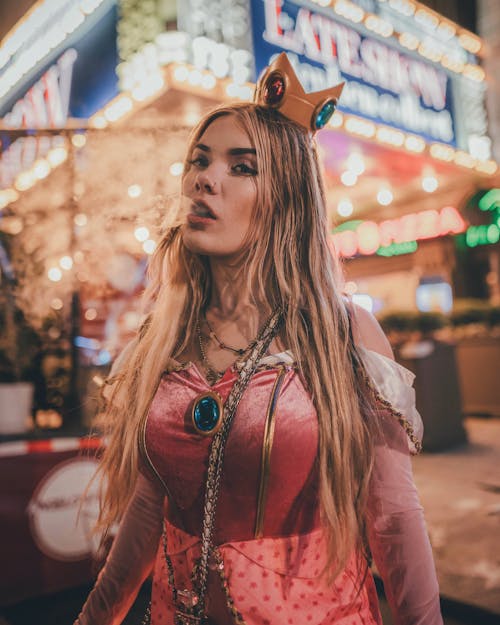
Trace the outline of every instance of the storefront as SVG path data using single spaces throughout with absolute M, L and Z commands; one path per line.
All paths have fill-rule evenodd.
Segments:
M 176 195 L 185 138 L 203 111 L 221 100 L 252 98 L 252 82 L 273 56 L 285 49 L 307 91 L 346 81 L 340 106 L 327 128 L 318 134 L 318 147 L 324 164 L 332 234 L 345 261 L 349 290 L 374 297 L 374 309 L 416 307 L 416 289 L 422 282 L 447 284 L 455 290 L 455 237 L 470 225 L 463 206 L 479 190 L 493 188 L 497 165 L 491 159 L 484 104 L 485 76 L 479 64 L 483 46 L 479 38 L 415 2 L 279 2 L 275 0 L 239 0 L 228 9 L 223 2 L 179 3 L 176 31 L 173 2 L 161 15 L 150 15 L 139 3 L 134 10 L 121 8 L 119 22 L 115 2 L 83 3 L 97 7 L 85 20 L 89 28 L 75 30 L 53 56 L 55 64 L 46 64 L 28 90 L 12 89 L 0 101 L 3 128 L 65 127 L 85 131 L 62 146 L 60 138 L 43 136 L 19 138 L 3 133 L 1 205 L 5 212 L 4 228 L 16 232 L 22 197 L 40 195 L 40 188 L 54 189 L 52 165 L 72 160 L 73 174 L 66 173 L 64 186 L 74 185 L 72 213 L 78 230 L 66 246 L 46 255 L 45 301 L 66 306 L 65 298 L 55 293 L 68 273 L 59 266 L 61 258 L 81 259 L 81 243 L 94 224 L 95 237 L 86 243 L 88 248 L 99 247 L 103 206 L 127 227 L 145 228 L 127 242 L 124 232 L 114 230 L 106 246 L 107 258 L 114 258 L 109 276 L 92 265 L 92 253 L 82 253 L 79 285 L 94 293 L 98 282 L 100 291 L 135 292 L 145 251 L 152 251 L 159 214 L 151 206 L 161 204 L 160 197 Z M 146 172 L 134 153 L 147 154 L 157 175 Z M 107 38 L 109 50 L 103 50 L 104 28 L 111 26 L 119 33 Z M 83 324 L 91 320 L 98 302 L 83 311 Z M 53 104 L 45 110 L 35 105 L 44 98 Z M 134 148 L 122 150 L 128 131 Z M 67 1 L 66 24 L 76 3 Z M 142 21 L 150 27 L 139 31 L 133 26 Z M 58 98 L 47 96 L 55 84 Z M 125 177 L 121 164 L 135 175 Z M 114 191 L 107 189 L 111 178 L 115 180 Z M 123 275 L 136 276 L 125 285 Z M 120 82 L 113 81 L 115 67 Z
M 160 127 L 191 126 L 205 109 L 222 100 L 252 98 L 253 82 L 274 56 L 285 49 L 306 90 L 318 90 L 345 80 L 346 85 L 339 108 L 327 128 L 318 134 L 318 146 L 324 165 L 333 238 L 346 261 L 347 289 L 376 312 L 394 308 L 450 309 L 454 296 L 467 297 L 473 295 L 458 275 L 471 254 L 459 253 L 462 235 L 473 222 L 464 207 L 479 190 L 487 191 L 496 186 L 497 165 L 491 158 L 485 107 L 485 75 L 480 65 L 483 45 L 480 39 L 416 2 L 284 2 L 255 0 L 232 3 L 230 12 L 222 2 L 181 3 L 177 17 L 179 32 L 160 32 L 155 39 L 121 62 L 119 68 L 121 95 L 90 120 L 91 125 L 110 127 L 114 123 Z M 486 296 L 494 297 L 487 272 L 480 276 Z M 170 160 L 174 169 L 179 166 L 174 153 Z
M 324 167 L 332 236 L 339 253 L 346 259 L 346 290 L 376 312 L 392 309 L 449 309 L 455 296 L 474 295 L 462 269 L 476 258 L 482 268 L 483 295 L 494 295 L 497 212 L 471 208 L 470 199 L 496 187 L 497 165 L 491 158 L 484 105 L 485 77 L 479 62 L 484 49 L 479 38 L 415 2 L 317 2 L 240 0 L 228 6 L 220 2 L 165 4 L 160 16 L 141 4 L 120 6 L 114 1 L 65 2 L 56 16 L 47 11 L 42 17 L 55 29 L 31 29 L 28 15 L 21 25 L 30 36 L 21 40 L 14 28 L 1 47 L 8 62 L 0 90 L 2 153 L 0 204 L 2 211 L 1 230 L 6 234 L 4 273 L 9 259 L 23 288 L 16 291 L 26 314 L 55 335 L 65 331 L 88 366 L 105 367 L 140 321 L 136 295 L 142 288 L 147 257 L 154 249 L 161 218 L 179 202 L 179 180 L 185 143 L 191 127 L 208 108 L 221 101 L 252 98 L 253 80 L 277 53 L 285 50 L 307 90 L 317 90 L 345 80 L 346 86 L 337 112 L 316 138 Z M 43 60 L 22 75 L 22 60 L 35 49 Z M 49 38 L 62 24 L 67 37 L 56 41 Z M 488 221 L 488 234 L 479 235 L 478 227 Z M 61 327 L 70 315 L 73 320 L 70 329 Z M 41 1 L 34 6 L 40 11 L 49 4 Z

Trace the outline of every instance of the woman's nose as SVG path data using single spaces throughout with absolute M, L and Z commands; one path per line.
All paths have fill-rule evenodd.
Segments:
M 197 191 L 203 191 L 207 193 L 212 194 L 216 193 L 218 188 L 218 184 L 213 175 L 209 175 L 207 171 L 201 171 L 198 175 L 195 181 L 195 186 Z

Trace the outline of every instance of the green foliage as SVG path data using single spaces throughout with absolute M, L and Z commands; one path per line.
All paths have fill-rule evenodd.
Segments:
M 448 326 L 459 331 L 464 330 L 467 326 L 483 328 L 482 332 L 487 332 L 500 326 L 500 307 L 494 306 L 483 300 L 456 300 L 454 310 L 447 316 L 441 313 L 435 312 L 403 311 L 391 311 L 379 317 L 379 321 L 383 329 L 392 340 L 401 341 L 407 340 L 412 333 L 419 333 L 427 336 Z
M 416 322 L 417 330 L 425 334 L 431 333 L 444 327 L 449 323 L 448 319 L 442 313 L 432 312 L 425 312 L 417 315 Z
M 455 301 L 454 307 L 450 317 L 451 324 L 455 327 L 466 326 L 472 324 L 489 324 L 490 317 L 495 309 L 487 301 L 478 299 L 460 299 Z
M 386 333 L 397 332 L 403 333 L 420 332 L 423 334 L 431 333 L 448 325 L 448 320 L 443 314 L 435 312 L 428 312 L 424 313 L 417 311 L 394 311 L 384 315 L 379 318 L 379 322 Z
M 489 311 L 488 319 L 488 323 L 491 327 L 500 326 L 500 307 L 496 306 L 498 307 L 492 307 Z
M 40 339 L 37 333 L 26 321 L 22 312 L 18 309 L 13 310 L 8 306 L 3 305 L 0 311 L 0 382 L 34 381 L 39 373 L 39 360 L 41 345 Z
M 379 321 L 384 331 L 388 333 L 392 331 L 403 332 L 410 332 L 415 330 L 416 313 L 412 311 L 395 311 L 393 312 L 387 313 L 380 317 L 379 316 Z

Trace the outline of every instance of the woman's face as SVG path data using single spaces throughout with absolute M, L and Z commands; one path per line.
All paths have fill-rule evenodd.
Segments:
M 189 160 L 189 167 L 183 179 L 183 194 L 187 203 L 187 219 L 183 229 L 183 240 L 187 248 L 196 253 L 221 258 L 229 258 L 241 251 L 245 237 L 248 231 L 257 195 L 256 177 L 257 169 L 255 149 L 248 135 L 237 122 L 234 115 L 224 115 L 214 120 L 206 129 L 194 147 Z

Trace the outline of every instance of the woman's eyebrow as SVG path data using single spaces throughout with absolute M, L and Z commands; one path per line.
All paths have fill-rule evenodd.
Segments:
M 228 150 L 228 151 L 230 155 L 242 155 L 249 154 L 256 155 L 256 151 L 255 148 L 232 148 Z
M 233 156 L 234 155 L 245 155 L 247 154 L 256 155 L 256 151 L 255 148 L 247 147 L 236 147 L 228 149 L 228 154 Z M 205 144 L 199 143 L 195 145 L 195 149 L 198 149 L 205 152 L 211 152 L 211 148 Z

